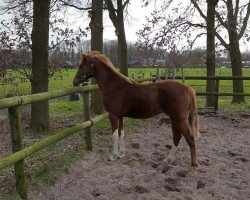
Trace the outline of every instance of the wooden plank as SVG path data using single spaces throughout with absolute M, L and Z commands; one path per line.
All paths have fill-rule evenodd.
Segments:
M 90 116 L 90 97 L 89 92 L 87 92 L 82 94 L 83 99 L 84 113 L 84 121 L 89 121 L 91 117 Z M 85 134 L 86 148 L 87 150 L 91 150 L 92 152 L 92 140 L 91 131 L 91 127 L 86 127 L 85 130 Z
M 0 109 L 7 108 L 14 106 L 24 105 L 40 101 L 44 100 L 51 99 L 77 93 L 83 93 L 89 91 L 97 90 L 99 89 L 98 85 L 87 85 L 89 86 L 79 87 L 75 87 L 67 89 L 51 91 L 50 92 L 46 92 L 35 94 L 28 95 L 24 96 L 18 96 L 2 99 L 0 99 Z
M 22 150 L 8 156 L 0 160 L 0 170 L 17 162 L 40 150 L 64 138 L 83 129 L 99 122 L 107 118 L 108 114 L 106 113 L 93 118 L 90 122 L 90 120 L 79 124 L 71 128 L 65 130 L 54 135 L 48 137 L 38 142 L 37 142 L 30 146 Z
M 250 96 L 250 93 L 218 93 L 218 94 L 215 92 L 197 92 L 196 95 L 199 96 L 203 96 L 210 95 L 215 96 L 213 95 L 224 96 Z
M 22 134 L 21 120 L 21 116 L 19 107 L 12 107 L 8 109 L 10 124 L 11 129 L 11 133 L 12 145 L 13 153 L 20 151 L 23 149 Z M 18 192 L 18 193 L 22 199 L 27 199 L 27 194 L 25 177 L 24 166 L 24 159 L 21 159 L 21 160 L 15 163 L 14 167 L 16 182 L 16 188 Z
M 216 92 L 215 96 L 214 107 L 214 112 L 217 112 L 219 107 L 219 94 L 218 96 L 219 92 L 219 86 L 220 80 L 216 80 L 215 85 L 215 94 Z
M 92 92 L 90 91 L 98 90 L 99 88 L 97 84 L 93 84 L 95 85 L 89 85 L 82 87 L 80 86 L 66 89 L 40 93 L 23 96 L 18 96 L 2 99 L 0 99 L 0 109 L 7 108 L 14 106 L 17 106 L 24 105 L 40 101 L 57 98 L 60 97 L 72 94 L 79 93 Z M 150 77 L 152 78 L 145 78 L 135 79 L 135 81 L 139 82 L 143 82 L 152 81 L 156 79 L 154 78 Z
M 188 80 L 250 80 L 250 77 L 233 76 L 208 76 L 210 77 L 204 76 L 186 76 L 185 79 Z M 175 79 L 182 79 L 182 77 L 180 76 L 176 76 Z M 164 80 L 165 80 L 165 76 L 161 76 L 161 79 Z M 173 77 L 167 77 L 170 79 Z

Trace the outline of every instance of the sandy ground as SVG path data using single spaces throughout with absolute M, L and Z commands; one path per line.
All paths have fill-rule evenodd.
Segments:
M 162 161 L 169 153 L 172 143 L 172 135 L 170 125 L 166 122 L 169 120 L 162 120 L 163 115 L 151 119 L 151 122 L 141 129 L 140 133 L 130 138 L 125 138 L 126 152 L 126 158 L 110 162 L 106 161 L 109 149 L 95 147 L 94 151 L 76 163 L 72 164 L 53 187 L 47 187 L 37 191 L 30 191 L 30 199 L 48 199 L 73 200 L 78 199 L 89 200 L 93 199 L 104 200 L 108 199 L 115 200 L 131 200 L 142 199 L 155 200 L 168 199 L 181 200 L 208 199 L 245 200 L 250 199 L 250 164 L 249 160 L 250 150 L 250 114 L 222 113 L 217 114 L 204 114 L 200 116 L 200 127 L 201 137 L 197 143 L 198 158 L 200 166 L 196 172 L 189 172 L 190 155 L 188 146 L 183 137 L 178 148 L 176 159 L 173 164 L 166 164 Z

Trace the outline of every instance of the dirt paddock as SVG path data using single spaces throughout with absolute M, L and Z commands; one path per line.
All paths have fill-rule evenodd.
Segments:
M 59 178 L 55 186 L 48 188 L 44 188 L 38 191 L 31 192 L 31 199 L 84 199 L 88 200 L 95 199 L 129 200 L 140 199 L 157 200 L 166 199 L 185 200 L 204 199 L 220 199 L 245 200 L 250 199 L 250 192 L 249 187 L 250 175 L 249 171 L 250 167 L 249 159 L 250 151 L 250 145 L 249 141 L 250 133 L 250 113 L 220 113 L 216 114 L 206 114 L 200 115 L 200 127 L 201 137 L 197 143 L 198 158 L 200 166 L 196 172 L 189 172 L 190 155 L 188 147 L 183 137 L 179 145 L 176 158 L 173 164 L 166 164 L 162 161 L 169 153 L 172 143 L 172 139 L 171 128 L 167 120 L 164 120 L 161 115 L 151 119 L 150 122 L 140 129 L 140 133 L 125 139 L 126 145 L 126 158 L 111 162 L 105 161 L 108 153 L 108 148 L 100 148 L 96 147 L 93 152 L 88 154 L 81 160 L 71 165 L 63 176 Z

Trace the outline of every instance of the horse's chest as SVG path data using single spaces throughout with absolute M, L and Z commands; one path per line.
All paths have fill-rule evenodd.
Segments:
M 120 99 L 122 98 L 116 95 L 112 96 L 110 95 L 106 97 L 104 95 L 104 100 L 103 98 L 105 108 L 109 113 L 118 114 L 122 113 L 123 109 L 122 103 L 123 105 L 123 99 Z

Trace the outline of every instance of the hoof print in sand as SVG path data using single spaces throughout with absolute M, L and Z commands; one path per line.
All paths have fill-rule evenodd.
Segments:
M 169 150 L 172 148 L 172 145 L 167 144 L 167 145 L 164 146 Z
M 211 163 L 210 159 L 206 158 L 205 159 L 201 161 L 201 165 L 208 166 L 212 165 L 211 164 Z
M 239 153 L 231 151 L 232 150 L 228 150 L 227 153 L 229 155 L 232 157 L 239 156 Z
M 176 174 L 178 177 L 187 177 L 188 173 L 189 172 L 182 170 L 184 171 L 177 171 Z
M 246 162 L 248 162 L 247 158 L 243 157 L 238 157 L 240 158 L 236 158 L 237 161 Z
M 131 147 L 134 149 L 139 149 L 140 147 L 139 143 L 131 143 Z
M 93 190 L 91 193 L 92 196 L 96 198 L 100 196 L 101 196 L 102 193 L 96 190 Z
M 197 187 L 195 188 L 200 189 L 205 187 L 205 183 L 203 181 L 199 180 L 197 182 Z
M 154 169 L 157 169 L 159 165 L 158 163 L 154 162 L 152 162 L 150 166 Z
M 148 189 L 143 186 L 141 186 L 137 185 L 136 187 L 135 185 L 134 191 L 139 194 L 142 194 L 150 192 L 149 191 L 149 189 Z
M 166 175 L 171 168 L 171 167 L 167 165 L 168 166 L 164 166 L 162 169 L 162 174 L 165 174 Z
M 166 191 L 179 192 L 181 191 L 179 182 L 175 179 L 173 178 L 167 178 L 166 180 L 165 178 L 165 183 L 164 188 Z

